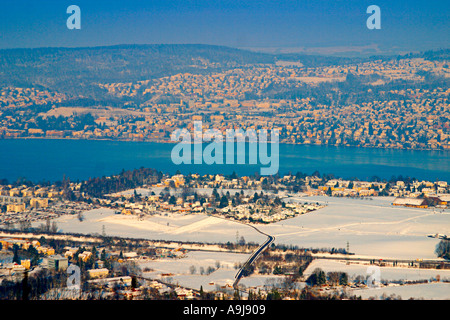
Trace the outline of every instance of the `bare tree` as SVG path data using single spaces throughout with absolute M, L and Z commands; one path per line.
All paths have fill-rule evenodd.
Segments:
M 57 232 L 57 224 L 54 220 L 51 225 L 50 232 L 55 233 Z
M 191 274 L 195 274 L 196 272 L 196 267 L 193 265 L 192 264 L 189 268 L 189 270 Z
M 338 272 L 328 272 L 327 275 L 329 280 L 332 285 L 337 285 L 339 282 L 340 277 L 340 273 Z

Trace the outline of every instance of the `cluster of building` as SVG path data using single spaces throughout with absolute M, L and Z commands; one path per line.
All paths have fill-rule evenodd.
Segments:
M 4 256 L 0 264 L 0 274 L 1 276 L 18 274 L 30 269 L 31 265 L 31 259 L 21 259 L 19 263 L 11 261 L 13 257 L 10 253 L 15 244 L 19 248 L 24 250 L 28 250 L 31 246 L 35 248 L 39 254 L 44 256 L 51 260 L 55 253 L 55 249 L 48 245 L 43 245 L 37 240 L 29 240 L 20 238 L 2 237 L 0 239 L 1 248 L 0 253 L 0 257 Z
M 51 186 L 47 187 L 33 186 L 0 186 L 0 224 L 11 224 L 53 219 L 65 214 L 80 214 L 99 205 L 115 209 L 117 213 L 141 216 L 149 214 L 174 212 L 188 214 L 220 214 L 233 219 L 266 222 L 279 221 L 317 208 L 309 208 L 303 203 L 294 208 L 290 204 L 272 203 L 277 197 L 281 198 L 300 193 L 304 195 L 324 195 L 340 197 L 360 197 L 391 196 L 399 198 L 416 199 L 407 201 L 416 202 L 426 199 L 426 206 L 444 207 L 448 205 L 446 195 L 450 193 L 450 185 L 445 181 L 400 180 L 396 181 L 358 181 L 321 177 L 317 175 L 291 175 L 264 177 L 256 177 L 232 175 L 228 176 L 222 175 L 176 174 L 174 175 L 164 175 L 160 182 L 144 186 L 137 197 L 130 191 L 106 195 L 100 198 L 93 198 L 80 192 L 81 183 L 68 183 L 67 189 L 76 194 L 75 201 L 65 200 L 62 196 L 64 192 L 61 187 Z M 264 191 L 272 198 L 269 202 L 256 202 L 252 193 Z M 210 194 L 213 189 L 219 190 L 222 196 L 228 191 L 226 203 Z M 241 192 L 238 201 L 234 201 L 235 192 Z M 177 190 L 172 194 L 160 191 Z
M 253 204 L 242 204 L 234 207 L 230 205 L 221 209 L 217 209 L 220 215 L 222 215 L 229 219 L 244 221 L 249 221 L 266 223 L 270 223 L 279 221 L 294 217 L 297 215 L 304 214 L 324 207 L 323 205 L 313 204 L 288 203 L 284 206 L 275 206 L 271 203 L 267 204 L 260 204 L 257 203 Z
M 375 93 L 376 87 L 399 79 L 421 81 L 425 78 L 421 71 L 444 77 L 450 77 L 450 69 L 445 62 L 415 59 L 373 61 L 349 65 L 308 68 L 297 65 L 265 65 L 239 67 L 219 73 L 197 74 L 184 73 L 156 79 L 129 83 L 98 84 L 110 94 L 117 97 L 139 98 L 140 103 L 128 102 L 118 111 L 108 107 L 86 110 L 94 116 L 95 122 L 83 124 L 76 115 L 80 112 L 79 108 L 70 112 L 68 107 L 51 109 L 49 115 L 62 115 L 66 122 L 58 124 L 59 129 L 41 125 L 31 111 L 9 112 L 7 116 L 0 115 L 0 137 L 33 137 L 162 141 L 169 141 L 171 132 L 179 128 L 192 128 L 192 120 L 203 120 L 205 130 L 211 127 L 221 130 L 230 128 L 253 129 L 280 129 L 280 141 L 284 143 L 415 149 L 450 149 L 450 130 L 449 89 L 444 87 L 399 90 L 393 89 Z M 267 93 L 280 89 L 293 90 L 306 86 L 315 86 L 320 82 L 344 81 L 349 73 L 358 76 L 378 76 L 367 95 L 373 95 L 369 102 L 360 102 L 341 106 L 334 100 L 339 94 L 324 93 L 325 99 L 310 97 L 298 97 L 290 99 L 272 99 Z M 23 95 L 36 93 L 30 89 L 11 89 L 2 93 L 10 105 L 14 104 L 18 91 Z M 53 103 L 65 98 L 50 96 L 48 102 Z M 172 102 L 163 102 L 154 97 L 166 98 Z M 17 103 L 22 107 L 23 101 L 18 98 Z
M 321 178 L 315 177 L 315 181 L 320 184 L 317 189 L 322 194 L 326 194 L 334 196 L 346 196 L 350 197 L 355 196 L 377 196 L 382 195 L 398 197 L 408 197 L 412 198 L 423 197 L 424 195 L 441 194 L 449 193 L 449 186 L 447 181 L 435 181 L 437 182 L 415 180 L 407 182 L 401 180 L 393 182 L 381 182 L 355 181 L 339 179 L 331 179 L 324 183 L 323 183 Z
M 153 184 L 151 188 L 179 189 L 188 188 L 196 191 L 197 195 L 189 194 L 179 194 L 170 199 L 147 189 L 139 191 L 141 201 L 135 198 L 135 193 L 126 192 L 107 195 L 107 199 L 99 199 L 100 204 L 122 209 L 115 212 L 127 215 L 137 215 L 142 217 L 146 214 L 169 212 L 199 214 L 215 214 L 235 220 L 249 220 L 256 222 L 268 223 L 282 220 L 320 208 L 321 206 L 313 204 L 281 203 L 275 203 L 275 195 L 268 200 L 258 202 L 251 193 L 239 195 L 239 205 L 233 202 L 231 195 L 227 198 L 227 203 L 221 203 L 213 194 L 207 195 L 203 194 L 202 189 L 212 188 L 225 189 L 249 189 L 262 190 L 263 179 L 257 180 L 247 177 L 228 179 L 221 175 L 207 175 L 207 179 L 196 174 L 185 177 L 190 181 L 188 183 L 182 174 L 164 177 L 160 183 Z
M 282 61 L 274 65 L 263 65 L 239 67 L 219 73 L 199 74 L 183 73 L 151 80 L 139 81 L 132 83 L 121 83 L 99 84 L 101 88 L 107 90 L 109 94 L 120 97 L 134 97 L 139 95 L 160 96 L 176 96 L 192 98 L 205 98 L 210 100 L 231 99 L 224 101 L 232 105 L 238 104 L 238 100 L 245 100 L 247 91 L 257 95 L 263 94 L 269 87 L 276 86 L 290 88 L 300 87 L 305 83 L 314 85 L 322 82 L 339 81 L 345 81 L 347 74 L 351 73 L 358 76 L 379 75 L 382 80 L 377 81 L 372 84 L 377 85 L 401 79 L 403 80 L 420 81 L 425 78 L 417 71 L 427 71 L 443 76 L 450 76 L 450 69 L 446 63 L 441 61 L 430 61 L 419 58 L 391 60 L 380 60 L 337 66 L 304 67 L 299 63 L 282 63 Z M 202 107 L 201 103 L 190 101 L 192 107 Z
M 92 290 L 97 290 L 101 292 L 101 297 L 104 298 L 111 297 L 117 294 L 116 299 L 137 300 L 148 298 L 145 292 L 149 290 L 156 290 L 159 296 L 169 295 L 172 291 L 178 300 L 191 300 L 199 296 L 198 292 L 194 291 L 193 289 L 189 289 L 179 286 L 171 286 L 156 280 L 140 280 L 137 288 L 132 288 L 132 282 L 133 280 L 131 276 L 119 276 L 113 277 L 87 280 Z
M 75 202 L 58 200 L 53 202 L 47 207 L 41 207 L 37 208 L 25 205 L 24 202 L 20 208 L 13 207 L 13 210 L 0 213 L 0 224 L 13 224 L 27 222 L 25 223 L 30 223 L 34 221 L 43 221 L 56 218 L 62 215 L 71 214 L 75 214 L 92 209 L 94 205 L 84 202 Z
M 321 195 L 340 197 L 364 197 L 391 196 L 400 199 L 393 202 L 396 205 L 405 202 L 426 202 L 426 207 L 431 206 L 442 208 L 447 207 L 450 187 L 446 181 L 439 181 L 435 182 L 414 180 L 382 181 L 358 181 L 339 179 L 328 179 L 318 176 L 305 176 L 287 175 L 279 177 L 262 177 L 258 178 L 245 176 L 204 175 L 194 174 L 185 175 L 178 174 L 174 175 L 165 175 L 160 182 L 132 192 L 128 191 L 108 195 L 103 199 L 98 199 L 101 205 L 115 208 L 117 213 L 141 216 L 160 213 L 213 214 L 232 219 L 266 223 L 282 220 L 320 208 L 319 204 L 294 203 L 287 203 L 279 200 L 297 194 L 306 196 Z M 212 194 L 210 190 L 217 190 L 228 195 L 225 203 Z M 254 198 L 254 192 L 266 192 L 270 199 L 258 200 Z M 236 194 L 240 194 L 236 202 Z M 167 192 L 172 195 L 168 197 Z
M 429 194 L 422 198 L 406 197 L 399 197 L 394 200 L 392 204 L 396 206 L 400 206 L 420 208 L 427 208 L 431 206 L 439 208 L 445 208 L 449 207 L 450 201 L 450 194 Z
M 53 186 L 49 187 L 20 185 L 16 187 L 11 185 L 0 185 L 0 224 L 11 224 L 36 221 L 41 220 L 53 219 L 61 215 L 68 214 L 72 214 L 91 209 L 92 205 L 85 202 L 75 202 L 62 199 L 63 191 L 60 187 Z M 72 184 L 72 188 L 76 189 L 80 184 Z
M 8 87 L 4 87 L 0 89 L 0 106 L 7 108 L 24 108 L 33 105 L 39 105 L 55 103 L 60 103 L 66 100 L 67 96 L 64 94 L 56 92 L 51 92 L 47 90 L 32 88 Z
M 0 205 L 6 205 L 6 212 L 21 212 L 26 210 L 27 206 L 31 208 L 47 208 L 50 201 L 61 195 L 61 192 L 50 188 L 44 187 L 34 188 L 23 185 L 18 187 L 14 187 L 10 185 L 6 186 L 0 186 Z
M 65 272 L 71 264 L 94 262 L 89 269 L 83 270 L 83 279 L 86 278 L 91 292 L 95 292 L 103 298 L 120 298 L 133 299 L 148 298 L 148 291 L 157 292 L 161 296 L 174 291 L 178 299 L 191 299 L 198 296 L 198 292 L 175 285 L 170 283 L 170 273 L 161 273 L 162 281 L 139 278 L 133 286 L 133 276 L 122 274 L 121 265 L 127 265 L 131 263 L 139 268 L 142 263 L 146 263 L 150 260 L 165 258 L 182 258 L 188 251 L 180 245 L 175 247 L 160 247 L 158 243 L 149 242 L 148 246 L 143 246 L 138 252 L 112 246 L 98 246 L 97 249 L 87 243 L 72 247 L 68 245 L 57 252 L 50 245 L 43 245 L 37 240 L 31 240 L 26 238 L 6 237 L 0 237 L 0 283 L 4 280 L 22 279 L 23 273 L 27 272 L 32 276 L 36 271 L 44 269 L 55 271 Z M 29 258 L 13 261 L 13 248 L 18 248 L 20 252 L 19 257 L 32 246 L 39 252 L 39 264 L 32 264 Z M 62 287 L 50 290 L 43 299 L 59 299 L 65 297 L 69 299 L 77 299 L 84 293 L 80 291 L 75 296 L 67 295 L 69 288 Z M 106 261 L 111 262 L 106 265 Z

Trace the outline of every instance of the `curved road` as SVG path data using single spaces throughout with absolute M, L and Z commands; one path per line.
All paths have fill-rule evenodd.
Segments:
M 254 262 L 265 249 L 272 244 L 275 239 L 275 237 L 267 234 L 261 231 L 254 226 L 250 225 L 246 225 L 253 228 L 258 232 L 262 234 L 267 236 L 269 238 L 260 246 L 259 246 L 257 250 L 255 250 L 237 273 L 235 277 L 236 280 L 234 281 L 233 286 L 236 290 L 239 282 L 243 274 L 243 270 L 249 265 Z

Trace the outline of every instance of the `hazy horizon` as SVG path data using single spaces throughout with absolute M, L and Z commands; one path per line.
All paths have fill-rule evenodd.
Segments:
M 223 45 L 218 45 L 202 43 L 118 43 L 120 44 L 104 45 L 80 46 L 52 46 L 32 47 L 0 48 L 0 51 L 17 50 L 29 50 L 52 49 L 83 49 L 106 48 L 141 46 L 162 46 L 171 45 L 176 46 L 178 45 L 207 46 L 229 48 L 234 49 L 258 53 L 273 55 L 282 55 L 297 54 L 304 55 L 343 58 L 367 58 L 381 56 L 392 56 L 421 53 L 428 51 L 449 50 L 450 46 L 417 50 L 381 50 L 375 47 L 375 50 L 371 50 L 374 46 L 338 46 L 334 47 L 330 46 L 316 47 L 278 47 L 274 46 L 256 47 L 238 47 Z
M 55 47 L 88 47 L 127 44 L 196 44 L 217 45 L 257 51 L 288 52 L 340 55 L 367 54 L 379 54 L 433 50 L 449 47 L 450 25 L 448 21 L 449 2 L 415 0 L 390 2 L 385 0 L 374 1 L 326 1 L 322 0 L 310 1 L 205 1 L 158 0 L 145 2 L 139 1 L 102 1 L 89 2 L 85 0 L 55 2 L 48 0 L 31 3 L 7 0 L 7 10 L 0 11 L 0 49 Z M 371 15 L 366 13 L 367 6 L 377 4 L 381 10 L 381 30 L 368 30 L 366 20 Z M 81 30 L 68 30 L 66 20 L 71 15 L 66 13 L 67 7 L 74 4 L 81 8 Z

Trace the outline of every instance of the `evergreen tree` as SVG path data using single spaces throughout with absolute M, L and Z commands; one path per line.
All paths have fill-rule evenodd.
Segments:
M 226 196 L 225 195 L 221 197 L 220 201 L 219 208 L 223 208 L 228 206 L 228 200 Z
M 13 247 L 13 263 L 15 263 L 20 264 L 20 260 L 18 252 L 19 248 L 17 244 L 14 244 Z
M 279 292 L 278 292 L 276 288 L 272 288 L 272 290 L 267 296 L 267 300 L 281 300 L 281 296 Z
M 174 205 L 176 204 L 176 200 L 175 196 L 172 195 L 169 199 L 168 203 Z
M 273 271 L 273 274 L 276 275 L 282 274 L 283 272 L 280 266 L 276 265 Z
M 319 285 L 326 284 L 326 276 L 324 271 L 319 268 L 316 268 L 306 281 L 308 285 L 314 286 Z
M 220 197 L 219 193 L 218 193 L 216 188 L 214 188 L 212 192 L 212 194 L 215 199 L 215 201 L 219 201 Z
M 104 248 L 101 253 L 100 259 L 103 261 L 106 261 L 106 252 Z
M 137 288 L 137 280 L 136 276 L 132 276 L 131 283 L 131 289 L 134 290 Z
M 98 260 L 97 259 L 98 252 L 95 246 L 94 245 L 92 251 L 92 255 L 94 259 L 94 260 Z
M 43 236 L 42 235 L 39 239 L 40 246 L 41 245 L 46 245 L 47 243 L 47 241 L 45 237 Z
M 341 285 L 347 285 L 348 283 L 348 277 L 347 273 L 344 272 L 340 274 L 339 283 Z
M 450 241 L 448 240 L 442 240 L 437 244 L 435 252 L 436 253 L 438 257 L 450 260 Z
M 27 251 L 30 256 L 31 264 L 31 266 L 35 266 L 38 265 L 39 261 L 39 253 L 36 248 L 34 248 L 31 244 Z

